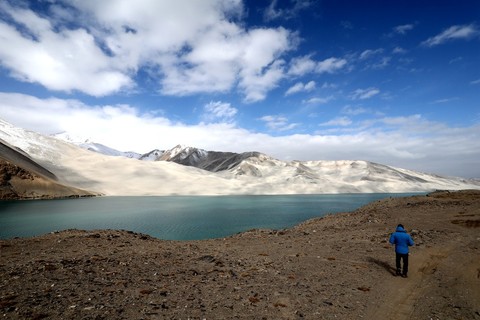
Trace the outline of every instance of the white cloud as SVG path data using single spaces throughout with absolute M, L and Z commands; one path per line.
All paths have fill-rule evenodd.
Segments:
M 315 70 L 318 73 L 333 73 L 341 69 L 347 64 L 347 60 L 333 57 L 332 57 L 319 62 L 318 63 Z
M 384 50 L 381 48 L 373 50 L 371 49 L 364 50 L 360 55 L 360 59 L 363 60 L 367 59 L 375 55 L 377 55 L 383 53 Z
M 285 131 L 290 130 L 298 126 L 300 124 L 296 123 L 289 123 L 288 119 L 286 117 L 277 115 L 267 115 L 262 117 L 258 120 L 264 121 L 266 125 L 270 130 L 279 131 Z
M 232 123 L 218 123 L 186 125 L 157 115 L 139 112 L 137 108 L 126 105 L 113 105 L 91 106 L 75 100 L 64 100 L 55 98 L 41 99 L 28 95 L 9 93 L 0 93 L 0 118 L 27 129 L 49 134 L 66 130 L 79 136 L 87 136 L 93 140 L 123 151 L 131 150 L 139 152 L 147 152 L 156 148 L 170 148 L 180 143 L 210 150 L 240 152 L 256 150 L 283 160 L 323 160 L 362 159 L 420 171 L 469 177 L 480 177 L 480 168 L 476 165 L 480 156 L 479 124 L 468 127 L 449 127 L 442 123 L 429 121 L 420 115 L 400 117 L 384 117 L 367 120 L 358 128 L 339 126 L 346 131 L 337 134 L 306 134 L 272 135 L 250 131 L 239 127 Z M 273 130 L 278 131 L 296 127 L 301 124 L 291 123 L 285 116 L 266 116 L 261 119 Z
M 397 54 L 403 54 L 407 52 L 408 51 L 403 48 L 398 46 L 394 48 L 392 52 L 392 53 Z
M 291 0 L 289 4 L 291 4 L 289 8 L 277 8 L 278 0 L 272 0 L 269 6 L 265 9 L 264 14 L 264 19 L 268 21 L 276 20 L 281 18 L 286 19 L 291 19 L 297 16 L 300 12 L 309 8 L 315 4 L 316 0 Z
M 285 96 L 301 92 L 309 92 L 315 89 L 316 85 L 315 81 L 311 81 L 305 84 L 303 82 L 299 82 L 297 83 L 291 87 L 285 92 Z
M 375 49 L 375 50 L 370 49 L 364 50 L 359 56 L 359 60 L 362 61 L 366 62 L 366 68 L 371 69 L 382 69 L 386 67 L 389 63 L 391 60 L 391 58 L 387 56 L 379 56 L 384 52 L 383 48 Z
M 284 78 L 284 61 L 276 58 L 283 52 L 290 48 L 289 34 L 287 30 L 282 28 L 276 29 L 258 29 L 250 32 L 247 43 L 250 43 L 246 47 L 241 59 L 242 68 L 239 74 L 241 79 L 239 86 L 245 90 L 246 94 L 245 100 L 248 102 L 254 102 L 264 99 L 267 92 L 277 86 L 277 83 Z
M 357 89 L 353 91 L 350 95 L 350 99 L 355 100 L 361 100 L 368 99 L 380 93 L 380 91 L 378 88 L 370 87 L 371 88 L 363 89 Z
M 300 92 L 304 90 L 305 86 L 302 82 L 299 82 L 297 83 L 291 87 L 285 92 L 285 96 L 293 94 Z
M 458 39 L 469 39 L 480 36 L 480 31 L 474 23 L 469 25 L 455 25 L 450 27 L 439 34 L 424 41 L 422 44 L 426 46 L 431 47 L 442 44 L 448 41 Z
M 430 103 L 433 104 L 441 104 L 450 102 L 461 99 L 458 97 L 451 97 L 453 98 L 448 98 L 438 99 Z
M 345 67 L 347 63 L 347 60 L 342 58 L 336 58 L 334 57 L 328 58 L 322 61 L 316 61 L 312 59 L 310 55 L 292 59 L 288 73 L 289 75 L 294 76 L 301 76 L 310 73 L 314 72 L 319 74 L 326 73 L 334 73 Z
M 324 82 L 321 87 L 321 89 L 334 89 L 338 87 L 339 86 L 333 83 Z
M 411 116 L 388 117 L 386 117 L 379 119 L 374 121 L 389 125 L 400 125 L 403 127 L 408 127 L 413 128 L 414 125 L 423 122 L 425 122 L 420 114 L 415 114 Z
M 391 58 L 389 57 L 382 57 L 380 60 L 370 65 L 369 67 L 373 69 L 382 69 L 389 65 Z
M 308 56 L 298 57 L 294 58 L 290 63 L 290 67 L 288 73 L 289 75 L 296 76 L 301 76 L 312 72 L 314 71 L 317 64 L 318 63 L 313 60 L 312 60 L 310 55 L 306 55 Z
M 333 96 L 329 96 L 327 97 L 314 97 L 307 100 L 303 100 L 303 103 L 308 104 L 323 104 L 327 103 L 335 98 Z
M 316 85 L 315 81 L 311 81 L 307 83 L 306 83 L 304 87 L 304 88 L 306 91 L 310 91 L 314 89 L 315 89 Z
M 371 111 L 365 108 L 361 107 L 353 107 L 349 105 L 348 105 L 341 109 L 343 114 L 351 115 L 353 116 L 371 112 Z
M 414 24 L 407 24 L 403 25 L 400 25 L 393 28 L 394 32 L 400 34 L 404 35 L 408 31 L 412 30 L 414 28 Z
M 186 95 L 205 92 L 226 92 L 238 86 L 248 103 L 264 99 L 269 90 L 273 89 L 284 76 L 283 55 L 296 46 L 297 40 L 295 34 L 283 28 L 251 28 L 247 30 L 241 21 L 243 5 L 241 0 L 209 0 L 192 2 L 188 0 L 169 1 L 139 0 L 134 3 L 128 0 L 82 1 L 63 0 L 75 11 L 73 15 L 62 9 L 62 2 L 50 4 L 48 12 L 54 12 L 49 16 L 40 16 L 31 10 L 11 6 L 3 1 L 0 6 L 0 12 L 11 17 L 12 23 L 0 22 L 0 40 L 10 45 L 0 47 L 0 64 L 11 71 L 11 75 L 23 81 L 38 83 L 51 90 L 68 91 L 77 90 L 93 96 L 102 96 L 134 87 L 136 73 L 145 67 L 153 79 L 157 82 L 161 92 L 167 95 Z
M 474 80 L 469 83 L 473 85 L 480 84 L 480 79 L 476 79 L 478 80 Z
M 327 122 L 321 123 L 320 126 L 347 126 L 351 124 L 352 124 L 352 120 L 350 118 L 346 117 L 337 117 Z
M 232 107 L 230 103 L 227 103 L 219 101 L 212 101 L 204 106 L 204 110 L 203 119 L 208 122 L 214 121 L 221 122 L 230 122 L 238 112 L 237 108 Z
M 100 96 L 112 93 L 121 89 L 130 87 L 134 85 L 128 75 L 128 70 L 122 70 L 114 65 L 113 59 L 106 54 L 96 45 L 94 37 L 83 29 L 54 31 L 54 26 L 47 20 L 28 10 L 10 7 L 6 2 L 2 2 L 0 10 L 10 14 L 15 21 L 25 29 L 23 33 L 13 26 L 0 21 L 0 39 L 2 43 L 7 44 L 0 47 L 0 63 L 11 71 L 11 75 L 21 81 L 39 83 L 51 90 L 67 91 L 78 90 L 94 96 Z

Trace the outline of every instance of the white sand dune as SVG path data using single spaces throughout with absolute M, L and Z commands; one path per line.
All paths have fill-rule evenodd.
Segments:
M 480 184 L 459 178 L 447 178 L 361 161 L 346 160 L 336 161 L 283 162 L 264 155 L 254 158 L 249 158 L 233 169 L 215 173 L 166 161 L 147 162 L 129 158 L 108 156 L 86 150 L 52 137 L 45 136 L 18 128 L 0 120 L 0 138 L 27 153 L 33 159 L 56 175 L 60 183 L 74 187 L 113 196 L 128 195 L 216 195 L 239 194 L 296 194 L 398 192 L 421 192 L 442 189 L 456 190 L 461 189 L 480 189 Z

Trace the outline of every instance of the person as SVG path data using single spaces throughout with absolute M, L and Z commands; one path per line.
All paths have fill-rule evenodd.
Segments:
M 392 245 L 395 245 L 396 261 L 396 275 L 398 276 L 400 275 L 405 278 L 407 277 L 408 271 L 409 246 L 413 246 L 414 242 L 411 237 L 406 231 L 402 224 L 398 224 L 395 232 L 391 234 L 389 241 Z M 401 266 L 401 260 L 403 260 L 403 273 Z

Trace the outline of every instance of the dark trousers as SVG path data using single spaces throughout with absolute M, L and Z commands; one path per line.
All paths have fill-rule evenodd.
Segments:
M 408 271 L 408 260 L 409 254 L 404 254 L 396 253 L 396 268 L 397 274 L 401 274 L 402 272 L 401 264 L 401 260 L 403 260 L 403 275 L 407 275 Z

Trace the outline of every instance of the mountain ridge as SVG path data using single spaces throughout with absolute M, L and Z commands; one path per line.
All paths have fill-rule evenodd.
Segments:
M 480 189 L 480 181 L 455 177 L 444 177 L 375 163 L 362 160 L 310 161 L 282 161 L 258 152 L 239 153 L 210 151 L 180 145 L 166 151 L 157 150 L 148 156 L 150 161 L 143 161 L 133 158 L 107 156 L 100 153 L 83 149 L 71 143 L 19 128 L 0 120 L 0 138 L 13 146 L 21 149 L 35 161 L 46 169 L 55 174 L 61 184 L 105 195 L 153 196 L 164 195 L 226 195 L 307 194 L 344 193 L 382 193 L 427 192 L 439 189 L 453 190 L 466 189 Z
M 196 167 L 202 169 L 213 172 L 227 170 L 239 164 L 241 161 L 250 157 L 259 155 L 261 153 L 255 151 L 240 153 L 216 151 L 209 151 L 191 146 L 177 145 L 173 148 L 164 150 L 154 149 L 149 152 L 142 154 L 134 152 L 124 152 L 106 146 L 102 144 L 90 141 L 90 139 L 73 138 L 70 134 L 63 132 L 52 136 L 68 142 L 72 143 L 84 149 L 111 156 L 121 156 L 146 161 L 169 161 L 188 166 Z

